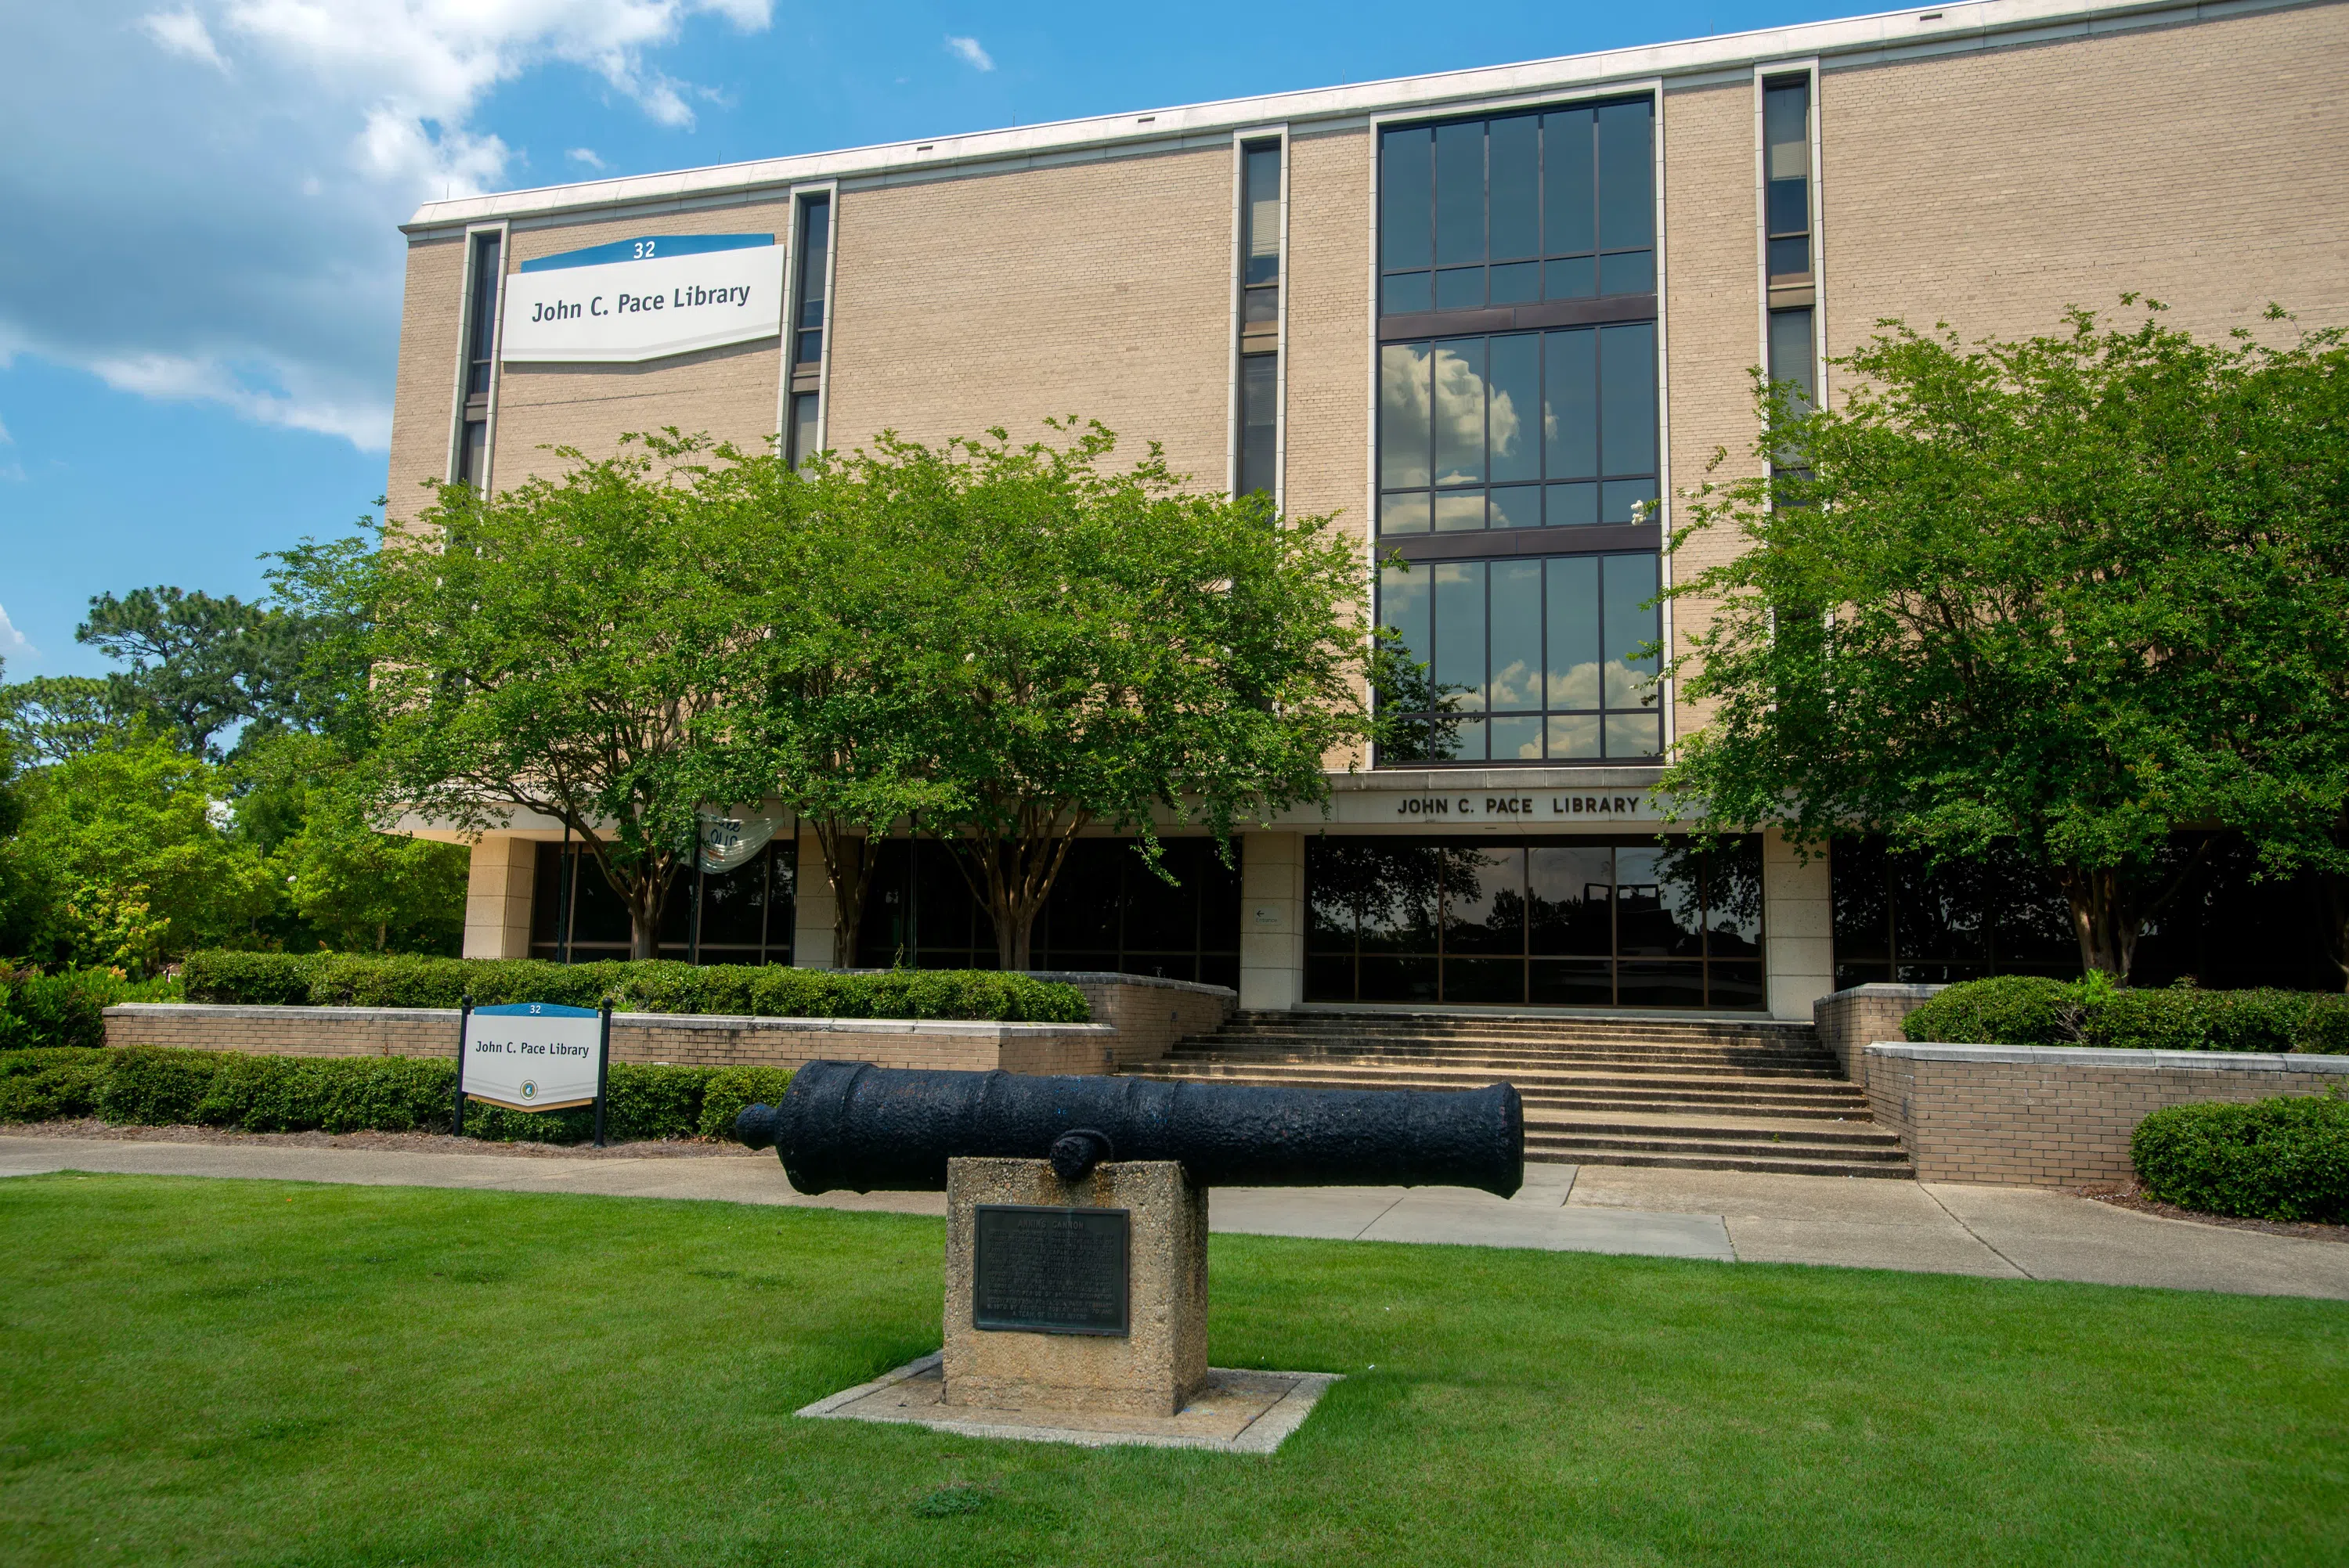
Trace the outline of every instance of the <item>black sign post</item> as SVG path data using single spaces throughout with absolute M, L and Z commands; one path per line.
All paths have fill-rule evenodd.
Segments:
M 612 1000 L 608 995 L 602 999 L 600 1010 L 600 1036 L 596 1092 L 594 1117 L 594 1143 L 596 1148 L 605 1148 L 605 1110 L 607 1093 L 612 1011 Z
M 462 1136 L 466 1094 L 464 1086 L 466 1058 L 470 1035 L 470 1020 L 473 1008 L 473 998 L 467 993 L 460 996 L 460 1021 L 459 1050 L 457 1056 L 454 1097 L 452 1111 L 452 1136 Z

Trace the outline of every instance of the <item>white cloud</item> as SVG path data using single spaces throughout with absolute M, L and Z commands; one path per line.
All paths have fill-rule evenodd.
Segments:
M 944 41 L 947 50 L 980 72 L 992 72 L 996 63 L 977 39 L 971 36 L 947 36 Z
M 227 73 L 228 64 L 220 55 L 202 17 L 188 8 L 177 12 L 151 14 L 140 19 L 140 26 L 160 46 L 171 53 L 181 55 Z
M 574 67 L 660 126 L 688 128 L 709 92 L 661 71 L 657 57 L 698 16 L 750 32 L 771 25 L 772 0 L 87 0 L 11 12 L 9 49 L 0 52 L 0 146 L 44 148 L 42 158 L 0 160 L 0 208 L 11 215 L 10 267 L 0 271 L 0 366 L 17 351 L 90 371 L 140 396 L 213 402 L 262 424 L 326 432 L 373 450 L 386 445 L 404 257 L 396 227 L 419 201 L 502 187 L 515 179 L 516 151 L 479 117 L 499 86 L 549 67 Z
M 24 654 L 38 657 L 38 651 L 10 622 L 4 607 L 0 607 L 0 655 Z
M 600 171 L 608 166 L 592 149 L 581 147 L 568 150 L 564 155 L 567 159 Z
M 0 445 L 14 445 L 14 437 L 7 429 L 4 421 L 0 421 Z

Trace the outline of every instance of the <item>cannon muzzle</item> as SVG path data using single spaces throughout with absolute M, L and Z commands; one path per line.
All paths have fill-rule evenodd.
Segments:
M 1177 1161 L 1198 1186 L 1458 1185 L 1511 1196 L 1523 1182 L 1524 1124 L 1521 1097 L 1506 1083 L 1464 1091 L 1310 1089 L 1119 1078 L 893 1069 L 864 1063 L 814 1062 L 799 1068 L 779 1106 L 750 1106 L 736 1119 L 737 1137 L 751 1149 L 775 1147 L 794 1189 L 810 1195 L 833 1191 L 945 1191 L 949 1159 L 965 1156 L 1050 1159 L 1064 1180 L 1074 1180 L 1101 1160 Z

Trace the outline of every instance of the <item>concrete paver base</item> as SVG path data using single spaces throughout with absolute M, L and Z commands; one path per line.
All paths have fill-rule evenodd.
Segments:
M 1128 1446 L 1179 1447 L 1259 1454 L 1273 1452 L 1302 1422 L 1339 1375 L 1210 1368 L 1207 1382 L 1184 1408 L 1167 1417 L 1051 1408 L 959 1408 L 945 1406 L 941 1356 L 934 1354 L 907 1364 L 874 1381 L 842 1392 L 797 1411 L 801 1417 L 909 1423 L 966 1436 L 1068 1443 L 1089 1447 Z
M 1733 1261 L 1807 1264 L 2349 1299 L 2349 1245 L 2165 1219 L 2042 1189 L 1633 1167 L 1544 1165 L 1528 1168 L 1526 1187 L 1510 1201 L 1457 1188 L 1217 1189 L 1209 1202 L 1213 1231 L 1337 1239 L 1487 1245 Z M 944 1216 L 944 1193 L 796 1194 L 771 1155 L 577 1159 L 9 1136 L 0 1138 L 0 1176 L 67 1170 L 703 1200 Z

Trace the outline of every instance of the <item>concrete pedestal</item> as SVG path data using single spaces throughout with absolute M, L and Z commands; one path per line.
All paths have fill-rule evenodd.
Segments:
M 1005 1409 L 1054 1409 L 1164 1418 L 1176 1414 L 1207 1383 L 1207 1194 L 1188 1185 L 1177 1162 L 1128 1162 L 1102 1164 L 1074 1183 L 1062 1182 L 1046 1160 L 955 1159 L 948 1166 L 943 1405 Z M 973 1321 L 978 1209 L 982 1203 L 1129 1211 L 1128 1332 L 1123 1335 L 1048 1333 L 978 1328 Z

